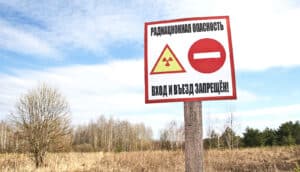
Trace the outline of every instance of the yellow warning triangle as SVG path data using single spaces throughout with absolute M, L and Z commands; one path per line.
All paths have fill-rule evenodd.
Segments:
M 150 74 L 157 74 L 172 73 L 176 73 L 185 72 L 185 70 L 175 55 L 171 49 L 167 44 L 164 48 L 158 59 L 155 64 Z

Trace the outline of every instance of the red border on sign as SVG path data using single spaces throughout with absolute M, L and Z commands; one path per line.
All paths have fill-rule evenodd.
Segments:
M 159 74 L 174 73 L 179 73 L 186 72 L 184 68 L 176 56 L 173 51 L 169 46 L 167 43 L 166 45 L 161 53 L 154 66 L 153 67 L 153 68 L 150 74 Z M 173 56 L 177 62 L 181 69 L 182 70 L 177 71 L 173 71 L 159 72 L 154 72 L 154 71 L 160 60 L 162 56 L 167 48 L 168 48 Z
M 237 98 L 236 89 L 236 84 L 235 73 L 233 55 L 232 41 L 231 34 L 229 19 L 229 16 L 212 16 L 210 17 L 200 17 L 186 18 L 170 20 L 147 22 L 144 25 L 144 60 L 145 90 L 145 103 L 153 103 L 174 102 L 182 102 L 193 101 L 214 100 L 218 100 L 235 99 Z M 182 98 L 162 99 L 153 100 L 149 100 L 148 89 L 148 53 L 147 44 L 148 40 L 147 33 L 147 29 L 148 25 L 167 23 L 180 22 L 184 21 L 201 20 L 210 20 L 212 19 L 225 19 L 226 21 L 227 28 L 228 42 L 229 49 L 230 59 L 232 86 L 232 95 L 228 96 L 222 96 L 202 97 Z

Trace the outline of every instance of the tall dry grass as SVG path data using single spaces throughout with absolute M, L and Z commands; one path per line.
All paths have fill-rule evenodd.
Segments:
M 213 171 L 250 171 L 248 172 L 256 171 L 260 171 L 264 172 L 269 171 L 293 171 L 297 165 L 300 165 L 300 146 L 294 146 L 292 147 L 278 147 L 256 148 L 247 149 L 229 150 L 211 150 L 207 152 L 206 166 Z
M 25 154 L 0 154 L 0 171 L 35 171 L 39 172 L 58 171 L 68 171 L 79 172 L 83 171 L 124 172 L 130 171 L 135 172 L 140 172 L 144 171 L 151 172 L 168 171 L 175 172 L 184 171 L 184 154 L 180 151 L 146 151 L 142 152 L 105 153 L 100 152 L 96 153 L 48 153 L 46 159 L 46 166 L 36 170 L 34 163 Z M 205 152 L 205 171 L 286 171 L 295 171 L 297 164 L 300 165 L 300 146 L 294 147 L 284 147 L 262 148 L 245 149 L 235 150 L 210 150 Z

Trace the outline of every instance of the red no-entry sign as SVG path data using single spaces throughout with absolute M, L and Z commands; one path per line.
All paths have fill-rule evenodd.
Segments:
M 190 63 L 193 68 L 199 72 L 204 73 L 212 73 L 220 69 L 223 65 L 225 61 L 226 55 L 225 49 L 224 48 L 221 43 L 220 43 L 216 40 L 208 38 L 204 38 L 197 41 L 193 44 L 189 50 L 188 56 L 189 60 Z

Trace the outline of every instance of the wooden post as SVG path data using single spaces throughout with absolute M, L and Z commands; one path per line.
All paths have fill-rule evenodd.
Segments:
M 202 124 L 202 102 L 184 102 L 184 115 L 185 137 L 185 171 L 188 172 L 200 172 L 204 171 L 203 148 L 203 142 L 202 138 L 203 133 Z

